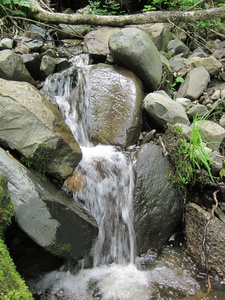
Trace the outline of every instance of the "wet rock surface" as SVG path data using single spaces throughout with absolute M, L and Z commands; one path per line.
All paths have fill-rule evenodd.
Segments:
M 6 177 L 8 181 L 8 187 L 10 196 L 14 203 L 15 213 L 15 217 L 19 227 L 39 245 L 47 249 L 57 255 L 67 258 L 81 258 L 89 254 L 93 241 L 96 237 L 98 232 L 97 225 L 93 217 L 78 204 L 68 197 L 49 182 L 42 179 L 29 171 L 14 158 L 7 154 L 4 150 L 0 149 L 0 170 Z
M 91 122 L 91 130 L 90 135 L 92 140 L 96 143 L 121 146 L 123 148 L 134 144 L 140 133 L 142 120 L 141 113 L 141 102 L 143 98 L 143 93 L 142 84 L 138 78 L 133 73 L 126 69 L 113 66 L 108 66 L 101 64 L 91 67 L 90 76 L 90 83 L 92 87 L 90 98 L 92 119 Z
M 137 154 L 137 162 L 135 168 L 137 178 L 136 182 L 134 202 L 134 223 L 137 241 L 138 254 L 143 254 L 150 248 L 160 249 L 168 240 L 173 231 L 180 221 L 182 212 L 181 209 L 181 198 L 173 188 L 171 188 L 169 181 L 165 178 L 169 170 L 169 162 L 167 158 L 163 156 L 161 147 L 152 143 L 150 143 L 141 147 L 140 151 Z

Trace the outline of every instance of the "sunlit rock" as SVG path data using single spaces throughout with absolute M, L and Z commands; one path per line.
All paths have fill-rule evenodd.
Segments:
M 80 161 L 82 156 L 80 148 L 73 136 L 70 129 L 65 123 L 61 115 L 54 105 L 49 102 L 40 94 L 38 90 L 28 83 L 8 81 L 0 79 L 0 144 L 16 150 L 26 157 L 27 164 L 33 164 L 38 171 L 50 174 L 60 180 L 65 179 L 72 173 L 75 167 Z
M 144 102 L 144 107 L 152 121 L 156 123 L 161 126 L 165 126 L 168 123 L 172 124 L 181 123 L 187 125 L 191 124 L 190 123 L 185 110 L 183 106 L 179 103 L 175 101 L 174 101 L 163 91 L 158 91 L 153 93 L 149 93 L 145 98 L 143 104 Z

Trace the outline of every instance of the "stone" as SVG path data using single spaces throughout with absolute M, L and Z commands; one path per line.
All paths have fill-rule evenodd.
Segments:
M 199 105 L 192 105 L 192 106 L 187 112 L 188 117 L 192 120 L 197 116 L 198 117 L 202 117 L 208 113 L 209 112 L 206 106 L 201 104 L 197 104 Z
M 14 53 L 23 54 L 27 54 L 31 53 L 31 50 L 26 46 L 22 44 L 18 43 L 17 44 L 17 45 L 14 50 L 16 52 Z
M 89 77 L 92 88 L 90 92 L 90 102 L 91 116 L 89 119 L 91 123 L 90 128 L 90 136 L 92 141 L 97 144 L 107 144 L 120 146 L 125 148 L 135 143 L 139 136 L 142 122 L 141 113 L 141 103 L 144 98 L 142 84 L 138 77 L 130 71 L 124 68 L 101 64 L 98 64 L 91 67 Z
M 197 48 L 193 51 L 192 55 L 189 56 L 189 58 L 193 57 L 197 57 L 202 58 L 207 57 L 207 55 L 203 50 L 203 49 L 199 47 Z
M 166 177 L 166 175 L 169 171 L 169 162 L 167 157 L 163 156 L 162 149 L 161 147 L 150 142 L 149 144 L 144 144 L 137 153 L 135 168 L 136 176 L 136 181 L 134 203 L 134 225 L 137 241 L 137 249 L 138 255 L 145 253 L 150 249 L 155 249 L 159 250 L 168 240 L 176 227 L 181 220 L 182 210 L 181 199 L 172 187 Z
M 46 32 L 46 30 L 45 29 L 38 26 L 34 24 L 30 24 L 29 27 L 30 32 L 32 39 L 37 40 L 43 42 L 45 42 Z
M 186 98 L 176 98 L 176 102 L 180 104 L 185 108 L 191 105 L 191 103 L 192 103 L 190 99 Z
M 220 125 L 224 127 L 225 125 L 225 114 L 223 114 L 220 119 L 219 122 Z
M 54 254 L 67 258 L 79 259 L 89 254 L 94 240 L 97 236 L 98 230 L 96 222 L 92 216 L 76 202 L 70 198 L 63 192 L 58 189 L 48 181 L 41 178 L 28 170 L 7 152 L 0 148 L 0 171 L 7 177 L 9 194 L 14 203 L 14 208 L 16 221 L 21 229 L 33 240 L 39 245 L 50 251 Z
M 225 99 L 225 90 L 224 88 L 221 92 L 221 99 Z
M 73 171 L 81 159 L 82 155 L 80 148 L 73 136 L 71 131 L 64 121 L 60 113 L 55 106 L 48 101 L 41 95 L 37 89 L 28 83 L 8 81 L 0 79 L 0 144 L 12 149 L 16 150 L 27 158 L 31 162 L 37 160 L 40 165 L 50 174 L 59 180 L 65 180 Z
M 12 39 L 8 38 L 4 38 L 0 40 L 0 49 L 12 49 L 13 47 L 14 41 Z
M 215 176 L 219 176 L 219 173 L 220 171 L 223 167 L 223 158 L 219 152 L 217 151 L 212 151 L 210 155 L 210 157 L 212 160 L 212 162 L 210 162 L 210 167 L 213 175 Z
M 142 80 L 144 87 L 146 91 L 153 91 L 157 89 L 161 81 L 162 75 L 162 64 L 159 53 L 153 42 L 145 32 L 137 28 L 125 28 L 110 36 L 109 43 L 109 48 L 115 64 L 125 67 L 131 70 Z
M 76 172 L 71 176 L 64 182 L 63 187 L 64 188 L 70 192 L 77 192 L 84 188 L 86 186 L 86 182 L 84 178 L 80 172 Z
M 42 58 L 40 68 L 40 74 L 42 78 L 43 79 L 44 79 L 48 76 L 54 73 L 57 64 L 57 60 L 55 58 L 48 55 L 44 55 Z
M 31 83 L 35 85 L 36 83 L 34 79 L 31 76 L 29 72 L 26 68 L 20 56 L 15 53 L 14 51 L 6 49 L 7 50 L 4 50 L 0 51 L 0 78 L 11 80 L 21 81 L 25 81 Z
M 92 30 L 92 26 L 90 25 L 74 25 L 62 24 L 62 23 L 58 25 L 59 29 L 58 34 L 60 38 L 60 39 L 75 38 L 81 38 L 87 34 Z
M 159 125 L 163 127 L 164 126 L 168 123 L 172 124 L 181 123 L 182 123 L 189 126 L 190 122 L 185 111 L 184 107 L 180 104 L 172 100 L 165 92 L 161 95 L 159 92 L 155 92 L 147 95 L 143 101 L 144 107 L 151 119 Z
M 171 38 L 171 25 L 168 23 L 159 23 L 155 24 L 148 24 L 138 25 L 132 26 L 140 29 L 146 32 L 153 42 L 157 49 L 163 51 Z
M 179 54 L 180 55 L 173 56 L 169 61 L 170 66 L 173 70 L 173 71 L 177 72 L 184 69 L 185 68 L 185 64 L 183 63 L 181 55 Z
M 204 231 L 209 220 L 211 216 L 211 213 L 206 211 L 196 204 L 194 203 L 190 203 L 186 205 L 185 220 L 185 231 L 187 250 L 188 253 L 193 259 L 200 269 L 206 272 L 205 265 L 205 254 L 203 250 L 202 245 L 204 237 Z M 217 217 L 211 219 L 209 224 L 207 228 L 206 243 L 208 266 L 209 272 L 214 275 L 217 275 L 224 279 L 225 277 L 225 250 L 224 246 L 225 242 L 225 227 L 224 222 L 220 221 Z
M 178 126 L 182 131 L 182 133 L 187 140 L 188 141 L 190 141 L 191 130 L 190 126 L 188 126 L 184 124 L 180 123 L 176 123 L 175 126 Z
M 215 90 L 215 91 L 211 97 L 212 100 L 218 100 L 221 96 L 221 91 L 222 90 L 219 89 Z
M 177 93 L 177 98 L 183 97 L 188 98 L 191 100 L 195 100 L 199 98 L 206 89 L 208 84 L 210 80 L 210 76 L 207 70 L 202 66 L 200 66 L 189 71 L 185 78 L 185 80 L 181 85 Z
M 208 147 L 214 150 L 215 150 L 219 149 L 222 142 L 225 137 L 225 130 L 223 127 L 216 123 L 212 121 L 206 120 L 199 120 L 195 122 L 195 127 L 196 125 L 198 129 L 204 140 L 204 142 L 206 142 Z
M 39 52 L 43 45 L 43 42 L 39 40 L 29 39 L 25 40 L 21 40 L 21 44 L 23 44 L 30 49 L 31 52 Z
M 181 40 L 177 39 L 173 39 L 172 41 L 171 39 L 167 45 L 167 52 L 169 52 L 172 56 L 173 54 L 173 56 L 181 53 L 185 56 L 187 56 L 187 54 L 188 54 L 190 50 L 189 49 Z
M 92 31 L 85 35 L 84 40 L 87 46 L 88 50 L 88 52 L 92 55 L 101 55 L 106 56 L 110 53 L 108 44 L 110 36 L 115 33 L 121 30 L 119 29 L 121 28 L 111 27 L 102 27 L 100 28 Z
M 39 80 L 40 70 L 41 59 L 39 53 L 33 53 L 29 54 L 25 54 L 21 55 L 22 60 L 25 65 L 27 69 L 31 75 L 35 80 Z
M 220 71 L 221 71 L 223 66 L 222 65 L 215 57 L 211 56 L 210 56 L 206 58 L 195 58 L 192 63 L 194 67 L 196 67 L 203 66 L 208 72 L 211 76 L 213 76 L 218 75 Z
M 69 59 L 63 58 L 56 58 L 56 72 L 59 72 L 64 70 L 68 68 L 69 68 L 70 64 L 68 60 Z

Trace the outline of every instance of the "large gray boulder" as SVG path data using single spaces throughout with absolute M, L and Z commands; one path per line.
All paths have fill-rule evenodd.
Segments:
M 203 209 L 195 203 L 190 203 L 186 206 L 185 221 L 185 228 L 186 242 L 188 254 L 192 257 L 197 265 L 205 272 L 205 254 L 202 245 L 203 245 L 204 233 L 207 223 L 211 216 L 211 214 Z M 208 268 L 210 272 L 214 275 L 218 275 L 223 278 L 225 278 L 225 246 L 224 248 L 225 240 L 225 223 L 220 220 L 216 217 L 211 219 L 210 223 L 207 228 L 206 241 L 206 245 L 208 264 Z
M 199 67 L 192 69 L 187 75 L 184 82 L 181 85 L 178 91 L 177 95 L 178 99 L 180 97 L 185 97 L 190 99 L 191 100 L 197 100 L 202 94 L 205 91 L 210 80 L 210 76 L 208 72 L 203 66 L 199 66 Z
M 21 81 L 25 81 L 35 85 L 35 81 L 31 76 L 29 72 L 26 68 L 25 65 L 22 60 L 20 55 L 18 55 L 12 50 L 7 49 L 0 51 L 0 78 L 11 80 Z
M 91 85 L 90 97 L 91 121 L 90 131 L 91 140 L 98 144 L 108 144 L 120 146 L 124 148 L 135 143 L 140 133 L 141 127 L 141 102 L 143 99 L 143 93 L 142 84 L 138 77 L 130 71 L 123 68 L 103 64 L 99 64 L 91 67 L 89 78 Z
M 67 178 L 78 164 L 81 159 L 82 155 L 80 148 L 73 136 L 71 131 L 64 121 L 61 115 L 54 105 L 49 102 L 41 95 L 37 89 L 28 83 L 24 82 L 17 82 L 0 79 L 0 144 L 12 149 L 15 149 L 27 158 L 27 164 L 36 164 L 37 168 L 45 169 L 45 171 L 58 179 L 63 180 Z
M 109 40 L 109 48 L 115 63 L 119 65 L 124 66 L 133 71 L 142 81 L 146 90 L 148 91 L 152 91 L 156 90 L 160 83 L 162 75 L 162 65 L 159 53 L 157 49 L 152 41 L 148 35 L 143 31 L 137 28 L 126 28 L 112 35 Z
M 181 123 L 187 125 L 191 124 L 190 123 L 184 108 L 180 103 L 174 101 L 163 91 L 156 91 L 158 92 L 151 93 L 146 96 L 143 103 L 144 103 L 144 107 L 147 112 L 154 122 L 161 126 L 165 126 L 168 123 L 172 124 Z
M 135 167 L 136 175 L 136 182 L 134 204 L 134 224 L 137 241 L 137 248 L 138 254 L 146 253 L 148 249 L 159 249 L 167 242 L 175 228 L 181 220 L 182 211 L 181 204 L 181 200 L 177 193 L 171 186 L 165 175 L 169 172 L 169 162 L 167 157 L 163 156 L 161 146 L 150 143 L 142 146 L 137 156 L 137 162 Z
M 92 242 L 97 236 L 98 231 L 96 223 L 92 216 L 77 203 L 72 199 L 66 196 L 66 194 L 59 190 L 49 182 L 38 177 L 28 170 L 15 159 L 11 157 L 9 152 L 6 152 L 0 148 L 0 172 L 5 175 L 8 181 L 8 189 L 11 197 L 14 203 L 15 215 L 16 220 L 20 228 L 32 239 L 41 246 L 49 250 L 53 253 L 68 258 L 80 258 L 88 255 L 92 246 Z

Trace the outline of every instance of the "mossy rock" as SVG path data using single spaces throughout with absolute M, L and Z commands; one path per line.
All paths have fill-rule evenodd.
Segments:
M 7 180 L 0 172 L 0 237 L 4 232 L 5 228 L 11 223 L 11 217 L 13 216 L 14 212 L 14 208 L 13 203 L 9 196 L 7 188 Z
M 3 240 L 3 235 L 6 228 L 11 223 L 11 219 L 14 213 L 14 208 L 13 203 L 9 195 L 7 187 L 7 180 L 0 172 L 0 300 L 26 300 L 33 299 L 32 295 L 29 291 L 24 281 L 16 270 L 16 267 L 13 262 L 11 258 L 7 248 Z
M 33 297 L 29 290 L 24 281 L 16 270 L 16 268 L 11 258 L 7 248 L 2 239 L 0 239 L 0 299 L 3 300 L 28 300 L 33 299 Z

